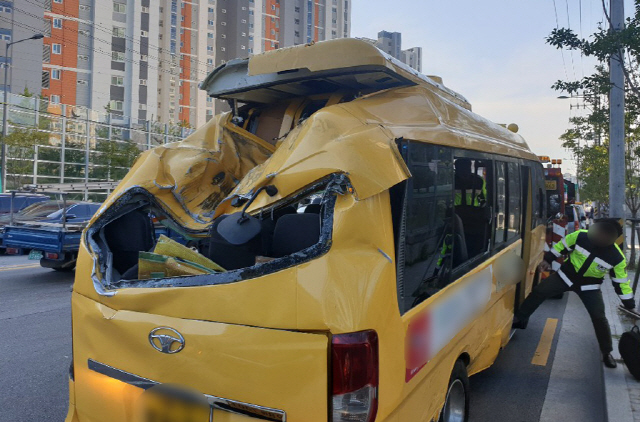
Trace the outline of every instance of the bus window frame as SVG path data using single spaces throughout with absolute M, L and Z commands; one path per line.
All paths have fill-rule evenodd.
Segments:
M 454 282 L 492 256 L 493 252 L 492 248 L 494 232 L 493 229 L 495 218 L 494 219 L 495 203 L 494 199 L 495 187 L 495 162 L 497 155 L 471 150 L 450 147 L 453 153 L 453 159 L 464 158 L 474 160 L 491 161 L 490 174 L 487 175 L 486 185 L 487 189 L 487 206 L 491 207 L 492 218 L 490 230 L 490 237 L 489 246 L 486 251 L 472 257 L 463 264 L 451 269 L 451 279 L 449 285 L 453 284 Z M 455 170 L 454 172 L 454 181 L 455 179 Z

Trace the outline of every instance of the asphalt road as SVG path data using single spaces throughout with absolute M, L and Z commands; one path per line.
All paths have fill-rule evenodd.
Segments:
M 0 256 L 0 383 L 0 422 L 63 421 L 67 411 L 68 395 L 68 370 L 71 359 L 70 295 L 73 273 L 60 273 L 40 267 L 25 257 Z
M 68 392 L 67 377 L 71 348 L 70 325 L 70 291 L 74 273 L 61 273 L 41 268 L 24 257 L 0 256 L 0 382 L 0 422 L 63 421 L 67 410 Z M 548 389 L 567 300 L 567 294 L 564 299 L 547 301 L 532 317 L 528 329 L 517 333 L 492 367 L 481 373 L 471 377 L 471 422 L 539 422 L 546 402 L 550 410 Z M 601 382 L 582 383 L 576 391 L 590 418 L 581 418 L 580 422 L 603 422 L 603 395 Z M 591 327 L 581 327 L 578 335 L 582 338 L 575 365 L 587 373 L 600 371 L 600 362 Z M 558 319 L 559 323 L 553 334 L 546 365 L 535 365 L 531 362 L 540 343 L 543 328 L 550 317 Z M 570 415 L 558 415 L 560 420 L 572 420 Z

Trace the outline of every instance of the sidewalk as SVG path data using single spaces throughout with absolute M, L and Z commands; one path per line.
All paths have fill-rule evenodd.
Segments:
M 634 379 L 627 370 L 620 357 L 618 350 L 618 341 L 623 332 L 628 331 L 633 325 L 633 320 L 618 310 L 620 302 L 608 279 L 604 282 L 602 290 L 605 302 L 608 318 L 611 328 L 614 348 L 613 355 L 619 363 L 618 368 L 612 370 L 604 367 L 604 385 L 608 422 L 640 422 L 640 382 Z M 632 281 L 635 273 L 630 272 L 629 276 Z

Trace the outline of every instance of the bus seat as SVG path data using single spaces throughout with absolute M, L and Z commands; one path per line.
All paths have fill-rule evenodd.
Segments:
M 228 217 L 225 215 L 216 219 L 211 228 L 208 249 L 206 256 L 227 270 L 230 270 L 253 266 L 255 263 L 257 252 L 261 245 L 261 240 L 259 235 L 243 245 L 233 245 L 228 242 L 218 233 L 217 228 L 221 221 Z
M 273 236 L 272 249 L 272 255 L 275 257 L 283 257 L 302 250 L 315 244 L 319 241 L 320 235 L 320 219 L 318 214 L 289 214 L 281 217 L 277 220 Z
M 462 264 L 467 261 L 469 257 L 465 234 L 463 221 L 457 214 L 453 214 L 452 222 L 453 242 L 453 256 L 452 263 L 454 268 Z
M 464 232 L 469 256 L 473 257 L 487 250 L 489 239 L 491 215 L 491 207 L 478 207 L 470 205 L 460 205 L 455 207 L 455 213 L 460 219 L 464 228 Z
M 154 245 L 154 229 L 150 218 L 146 212 L 137 210 L 123 215 L 105 226 L 104 231 L 105 239 L 109 248 L 113 255 L 113 266 L 121 275 L 138 263 L 139 251 L 150 251 Z

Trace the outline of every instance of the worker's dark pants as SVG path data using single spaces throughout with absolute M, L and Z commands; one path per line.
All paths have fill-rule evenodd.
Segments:
M 567 291 L 575 291 L 581 299 L 591 318 L 600 348 L 603 353 L 609 353 L 613 350 L 610 327 L 605 314 L 605 308 L 601 290 L 579 291 L 568 286 L 557 273 L 553 273 L 534 288 L 531 293 L 521 305 L 516 315 L 519 320 L 524 321 L 528 319 L 544 300 L 561 294 Z

